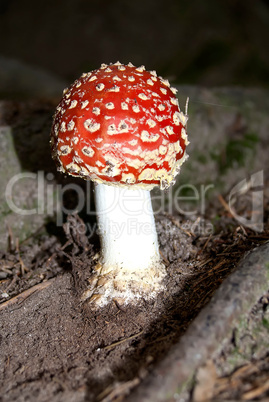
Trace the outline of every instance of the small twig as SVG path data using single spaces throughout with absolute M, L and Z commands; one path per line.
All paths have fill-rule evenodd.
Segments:
M 135 338 L 136 337 L 141 335 L 144 331 L 143 330 L 138 333 L 122 340 L 116 342 L 101 349 L 104 350 L 108 350 L 123 343 Z
M 214 260 L 211 258 L 209 258 L 209 259 L 201 261 L 201 262 L 197 264 L 197 267 L 201 268 L 202 267 L 212 261 Z
M 34 293 L 38 291 L 40 291 L 46 288 L 52 284 L 52 282 L 57 278 L 53 278 L 49 280 L 38 284 L 17 295 L 11 299 L 1 304 L 0 305 L 0 310 L 2 310 L 11 305 L 16 304 L 16 303 L 20 305 L 22 303 L 30 296 Z
M 202 282 L 211 276 L 222 271 L 218 270 L 221 266 L 227 263 L 227 259 L 226 261 L 225 259 L 221 261 L 208 271 L 205 276 L 200 279 L 199 281 L 195 283 L 195 286 L 199 285 Z
M 15 243 L 15 251 L 18 255 L 19 262 L 22 276 L 24 274 L 26 273 L 24 272 L 29 272 L 29 270 L 24 263 L 21 257 L 20 253 L 20 249 L 19 238 L 16 238 Z
M 140 383 L 140 379 L 136 377 L 132 380 L 119 384 L 109 385 L 103 392 L 98 395 L 96 400 L 99 401 L 106 402 L 110 402 L 116 398 L 116 397 L 126 393 L 131 389 L 138 385 Z
M 224 208 L 229 214 L 229 216 L 233 217 L 232 216 L 231 210 L 230 208 L 227 202 L 226 202 L 221 194 L 220 195 L 219 193 L 218 198 L 220 202 Z
M 68 246 L 72 244 L 72 241 L 68 240 L 61 248 L 60 246 L 60 249 L 51 254 L 49 258 L 45 261 L 45 266 L 47 267 L 48 264 L 50 264 L 51 260 L 56 257 L 59 252 L 59 250 L 62 251 Z M 70 256 L 65 253 L 63 253 L 63 254 L 69 258 L 69 257 Z
M 6 288 L 5 290 L 6 294 L 8 291 L 14 284 L 16 282 L 18 278 L 18 274 L 16 273 L 13 277 L 11 281 Z
M 179 221 L 172 216 L 171 215 L 170 219 L 175 226 L 177 227 L 188 236 L 191 237 L 193 237 L 193 234 L 182 227 L 179 223 Z
M 14 236 L 11 228 L 7 222 L 6 225 L 8 233 L 8 241 L 7 250 L 8 252 L 12 252 L 14 249 Z
M 253 400 L 260 397 L 266 393 L 269 389 L 269 380 L 266 381 L 260 386 L 249 391 L 244 393 L 242 396 L 242 399 L 245 400 Z
M 245 229 L 241 224 L 240 227 L 243 233 L 247 238 L 248 236 L 247 231 Z
M 166 257 L 164 255 L 160 249 L 159 252 L 166 266 L 169 266 L 170 264 L 170 263 Z
M 118 309 L 118 312 L 121 311 L 125 313 L 127 312 L 123 309 L 122 308 L 119 304 L 117 300 L 115 299 L 113 299 L 113 301 Z
M 22 259 L 20 254 L 19 243 L 19 238 L 16 238 L 16 251 L 18 255 L 21 271 L 22 276 L 23 275 L 27 272 L 29 272 L 29 270 L 24 263 Z
M 209 242 L 212 237 L 212 234 L 210 234 L 202 248 L 198 253 L 198 255 L 203 253 L 203 252 L 206 248 Z
M 193 310 L 198 306 L 202 307 L 204 304 L 206 299 L 210 297 L 211 297 L 213 290 L 211 289 L 209 289 L 204 295 L 203 297 L 198 299 L 197 303 L 195 303 L 192 307 Z

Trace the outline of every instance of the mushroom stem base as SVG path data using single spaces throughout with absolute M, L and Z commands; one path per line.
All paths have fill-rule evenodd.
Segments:
M 83 301 L 88 300 L 97 306 L 101 308 L 113 300 L 118 302 L 121 305 L 136 304 L 141 300 L 150 300 L 155 299 L 160 292 L 166 290 L 162 282 L 166 274 L 164 265 L 160 263 L 149 268 L 144 272 L 140 270 L 131 274 L 126 270 L 113 267 L 108 272 L 108 267 L 104 268 L 99 262 L 96 267 L 93 276 L 90 281 L 90 287 L 83 293 L 82 298 Z
M 101 258 L 96 269 L 96 273 L 89 290 L 85 292 L 83 299 L 95 297 L 97 304 L 103 305 L 108 303 L 111 299 L 123 300 L 125 304 L 132 302 L 136 303 L 138 299 L 153 299 L 163 288 L 162 281 L 166 273 L 163 265 L 160 260 L 157 235 L 149 191 L 142 189 L 130 189 L 126 187 L 116 187 L 98 183 L 95 187 L 95 199 L 99 233 L 101 244 Z

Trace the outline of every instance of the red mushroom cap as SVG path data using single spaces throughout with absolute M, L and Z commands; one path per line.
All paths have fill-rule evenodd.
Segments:
M 169 82 L 157 76 L 155 71 L 147 72 L 143 66 L 136 68 L 130 63 L 126 66 L 118 62 L 109 66 L 104 64 L 99 69 L 81 76 L 69 89 L 64 91 L 64 95 L 56 110 L 52 127 L 51 138 L 52 153 L 60 171 L 76 176 L 107 184 L 137 186 L 148 189 L 158 185 L 161 189 L 168 188 L 173 181 L 187 155 L 185 149 L 188 142 L 186 131 L 187 116 L 180 111 L 174 88 L 170 88 Z

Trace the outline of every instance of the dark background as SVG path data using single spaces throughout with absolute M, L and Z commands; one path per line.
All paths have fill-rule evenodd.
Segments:
M 135 0 L 104 0 L 100 1 L 82 0 L 0 0 L 0 56 L 6 59 L 17 60 L 38 69 L 42 69 L 66 82 L 71 82 L 85 71 L 98 68 L 102 62 L 108 63 L 119 61 L 126 64 L 130 61 L 137 66 L 143 64 L 149 69 L 154 69 L 161 75 L 178 84 L 189 84 L 211 86 L 233 85 L 269 87 L 269 0 Z

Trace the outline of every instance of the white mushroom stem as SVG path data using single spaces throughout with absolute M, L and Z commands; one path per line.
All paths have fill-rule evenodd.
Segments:
M 157 235 L 149 191 L 141 189 L 132 189 L 102 184 L 95 184 L 95 198 L 98 226 L 101 243 L 100 277 L 110 274 L 110 285 L 103 289 L 102 294 L 106 293 L 107 298 L 118 297 L 125 300 L 125 302 L 142 297 L 147 298 L 156 297 L 156 292 L 161 289 L 160 283 L 165 274 L 164 268 L 160 261 Z
M 97 184 L 95 187 L 95 199 L 99 233 L 101 242 L 102 252 L 102 262 L 104 266 L 122 267 L 126 270 L 144 270 L 156 263 L 160 259 L 159 255 L 158 242 L 153 212 L 151 203 L 150 192 L 142 189 L 137 189 L 133 190 L 128 188 L 111 186 L 103 184 Z

